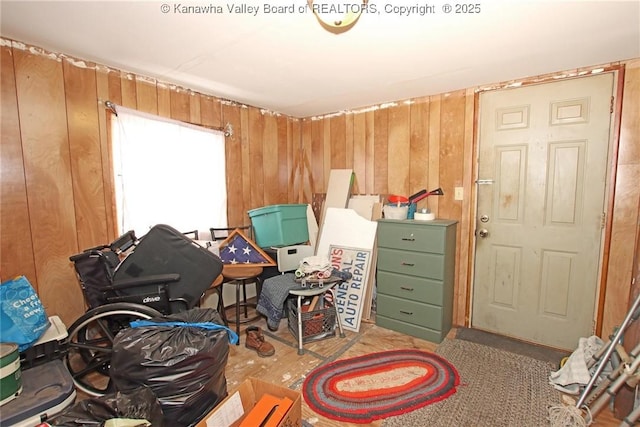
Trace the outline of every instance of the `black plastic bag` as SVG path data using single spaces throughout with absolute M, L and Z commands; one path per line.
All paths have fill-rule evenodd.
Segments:
M 150 320 L 155 325 L 134 327 L 123 330 L 115 337 L 111 361 L 110 376 L 117 390 L 125 392 L 144 385 L 152 389 L 160 402 L 165 418 L 165 424 L 172 426 L 185 426 L 194 425 L 227 396 L 225 371 L 229 350 L 228 346 L 229 340 L 226 329 L 212 330 L 197 327 L 164 325 L 163 323 L 183 322 L 187 324 L 205 323 L 224 324 L 216 309 L 196 308 L 191 310 Z
M 103 426 L 107 420 L 117 418 L 143 419 L 149 421 L 152 427 L 162 427 L 167 424 L 162 423 L 164 418 L 160 404 L 153 392 L 148 388 L 140 387 L 128 393 L 119 392 L 99 397 L 94 397 L 83 400 L 66 409 L 55 417 L 47 421 L 51 426 L 77 427 L 82 426 Z

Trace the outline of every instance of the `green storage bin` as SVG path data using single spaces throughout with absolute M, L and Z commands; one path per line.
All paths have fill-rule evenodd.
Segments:
M 309 241 L 307 219 L 306 213 L 307 209 L 307 204 L 283 204 L 281 205 L 272 205 L 247 211 L 253 226 L 255 240 L 258 246 L 263 248 L 293 245 Z

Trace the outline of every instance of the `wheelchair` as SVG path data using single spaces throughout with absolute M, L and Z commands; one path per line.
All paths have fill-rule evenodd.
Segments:
M 220 258 L 170 226 L 161 224 L 151 228 L 147 234 L 138 239 L 133 231 L 129 231 L 110 244 L 91 248 L 71 257 L 88 310 L 69 327 L 65 347 L 64 361 L 73 378 L 76 388 L 90 396 L 101 396 L 115 391 L 109 376 L 112 349 L 115 336 L 133 320 L 148 319 L 188 310 L 197 306 L 203 294 L 221 273 L 223 265 Z

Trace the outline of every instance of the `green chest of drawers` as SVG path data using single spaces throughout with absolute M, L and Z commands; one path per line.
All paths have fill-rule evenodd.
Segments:
M 420 221 L 383 219 L 378 221 L 377 242 L 377 301 L 376 324 L 385 328 L 397 331 L 433 342 L 440 343 L 451 329 L 452 319 L 455 266 L 456 221 L 448 220 Z

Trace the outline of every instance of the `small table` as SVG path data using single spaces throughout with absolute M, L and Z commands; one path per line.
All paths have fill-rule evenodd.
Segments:
M 240 324 L 250 322 L 259 319 L 261 315 L 257 313 L 252 317 L 248 317 L 247 307 L 251 307 L 256 308 L 256 303 L 247 303 L 246 296 L 246 292 L 245 287 L 246 283 L 252 281 L 256 283 L 256 293 L 258 298 L 260 294 L 261 286 L 260 274 L 261 276 L 264 267 L 252 265 L 241 265 L 235 264 L 233 265 L 224 265 L 222 272 L 224 279 L 223 283 L 233 283 L 235 286 L 235 320 L 236 332 L 240 338 Z M 240 311 L 240 307 L 244 307 L 244 318 L 241 318 Z M 240 291 L 242 287 L 243 300 L 240 300 Z M 238 339 L 237 345 L 239 345 L 240 339 Z

